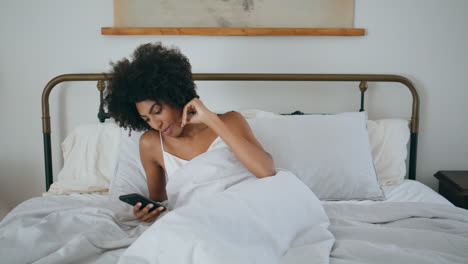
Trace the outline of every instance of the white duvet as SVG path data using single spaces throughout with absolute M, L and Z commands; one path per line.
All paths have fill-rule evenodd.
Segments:
M 331 263 L 341 264 L 364 263 L 432 263 L 436 264 L 467 263 L 468 259 L 468 210 L 463 209 L 452 206 L 430 203 L 403 203 L 392 202 L 366 205 L 360 204 L 325 204 L 324 206 L 331 223 L 330 230 L 335 236 L 336 240 L 331 253 Z
M 282 170 L 275 176 L 258 180 L 244 168 L 225 145 L 213 149 L 189 162 L 172 176 L 167 186 L 170 210 L 151 225 L 136 220 L 130 208 L 112 195 L 70 195 L 35 198 L 18 205 L 0 224 L 0 255 L 2 263 L 209 263 L 279 263 L 283 264 L 328 263 L 346 264 L 357 263 L 465 263 L 468 258 L 468 211 L 444 204 L 413 202 L 375 202 L 371 204 L 328 203 L 322 205 L 308 188 L 292 174 Z
M 45 263 L 49 264 L 60 263 L 116 263 L 121 253 L 145 231 L 148 225 L 137 221 L 125 205 L 114 197 L 108 195 L 86 194 L 75 194 L 73 195 L 53 196 L 34 198 L 22 203 L 6 216 L 0 224 L 0 262 L 9 264 L 22 263 Z
M 199 156 L 178 171 L 170 179 L 167 189 L 172 210 L 156 221 L 121 257 L 119 263 L 208 263 L 279 263 L 281 258 L 299 235 L 307 233 L 309 237 L 322 238 L 314 242 L 315 246 L 329 252 L 333 243 L 333 237 L 327 229 L 329 222 L 319 201 L 311 191 L 295 176 L 289 172 L 281 171 L 275 176 L 261 179 L 257 179 L 246 170 L 227 147 L 221 147 Z M 316 263 L 328 263 L 329 253 L 316 257 Z
M 291 173 L 282 171 L 273 177 L 258 179 L 245 169 L 225 144 L 197 157 L 175 173 L 167 185 L 170 210 L 149 227 L 135 219 L 129 207 L 112 195 L 72 195 L 35 198 L 23 203 L 12 211 L 0 224 L 0 255 L 5 263 L 117 263 L 232 263 L 278 263 L 297 237 L 302 238 L 307 234 L 315 239 L 311 246 L 324 253 L 317 259 L 318 263 L 328 263 L 333 237 L 327 229 L 329 224 L 328 219 L 320 202 L 310 190 Z

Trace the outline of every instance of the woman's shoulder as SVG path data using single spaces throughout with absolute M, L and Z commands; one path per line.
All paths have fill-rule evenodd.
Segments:
M 243 115 L 238 112 L 234 111 L 230 111 L 223 114 L 219 115 L 220 118 L 226 125 L 232 129 L 237 130 L 244 130 L 249 127 L 249 126 Z
M 160 133 L 152 129 L 148 130 L 149 131 L 144 132 L 140 138 L 140 148 L 153 148 L 156 146 L 160 146 Z
M 219 116 L 222 120 L 226 122 L 226 121 L 230 122 L 229 121 L 239 122 L 238 121 L 246 120 L 245 119 L 239 112 L 234 111 L 231 111 L 227 112 L 223 113 L 225 114 L 220 114 Z
M 162 151 L 160 137 L 160 133 L 157 131 L 151 129 L 151 130 L 146 131 L 140 138 L 139 147 L 140 145 L 140 154 L 141 158 L 152 160 L 152 161 L 157 163 L 158 164 L 163 164 L 162 157 Z

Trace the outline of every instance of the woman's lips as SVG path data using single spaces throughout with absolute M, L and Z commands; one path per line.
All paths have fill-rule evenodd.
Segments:
M 172 129 L 171 130 L 172 126 L 171 124 L 170 126 L 166 128 L 163 132 L 165 135 L 169 135 L 171 133 Z

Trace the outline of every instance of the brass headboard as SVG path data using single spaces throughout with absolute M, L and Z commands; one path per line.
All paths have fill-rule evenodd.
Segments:
M 193 79 L 197 81 L 315 81 L 338 82 L 359 82 L 361 106 L 359 111 L 364 111 L 364 94 L 368 88 L 367 82 L 394 82 L 403 84 L 410 90 L 412 97 L 412 113 L 410 123 L 410 132 L 411 130 L 409 161 L 408 178 L 414 180 L 416 176 L 417 145 L 419 124 L 419 96 L 411 81 L 402 76 L 396 75 L 356 74 L 226 74 L 222 73 L 210 74 L 193 74 Z M 102 123 L 109 116 L 104 112 L 103 105 L 103 91 L 105 88 L 105 82 L 111 75 L 103 74 L 64 74 L 56 77 L 49 81 L 43 90 L 42 99 L 42 119 L 44 146 L 45 166 L 46 190 L 48 190 L 53 181 L 52 163 L 51 142 L 50 134 L 51 134 L 49 103 L 49 95 L 53 88 L 59 83 L 71 81 L 97 81 L 101 99 L 98 116 L 99 119 Z

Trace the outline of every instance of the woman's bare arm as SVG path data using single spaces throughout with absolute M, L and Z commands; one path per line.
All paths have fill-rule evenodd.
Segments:
M 152 131 L 147 131 L 140 139 L 140 156 L 147 178 L 147 183 L 150 199 L 157 201 L 163 201 L 167 200 L 167 196 L 165 186 L 165 177 L 164 170 L 161 165 L 157 161 L 156 156 L 159 148 L 157 143 L 159 139 L 157 134 Z M 136 217 L 142 221 L 151 222 L 158 218 L 164 209 L 161 207 L 151 212 L 148 211 L 152 208 L 151 203 L 144 208 L 141 208 L 141 204 L 139 203 L 133 207 L 133 211 Z
M 147 183 L 150 199 L 157 201 L 163 201 L 167 200 L 165 176 L 163 167 L 159 163 L 157 160 L 158 153 L 162 155 L 161 151 L 159 136 L 157 132 L 150 130 L 143 134 L 140 140 L 140 156 L 142 164 L 146 174 L 147 179 Z
M 242 115 L 236 112 L 228 112 L 221 117 L 215 116 L 211 119 L 207 125 L 216 132 L 231 149 L 247 169 L 253 173 L 256 177 L 261 178 L 271 176 L 276 173 L 273 160 L 270 154 L 265 151 L 253 134 L 247 122 Z
M 183 116 L 183 126 L 187 123 L 198 123 L 202 122 L 212 129 L 217 135 L 221 137 L 247 169 L 253 173 L 256 177 L 261 178 L 271 176 L 276 173 L 271 155 L 266 152 L 253 134 L 247 122 L 242 115 L 236 112 L 230 112 L 225 114 L 220 117 L 216 114 L 207 109 L 199 99 L 195 98 L 184 107 Z M 191 112 L 194 115 L 190 116 Z

